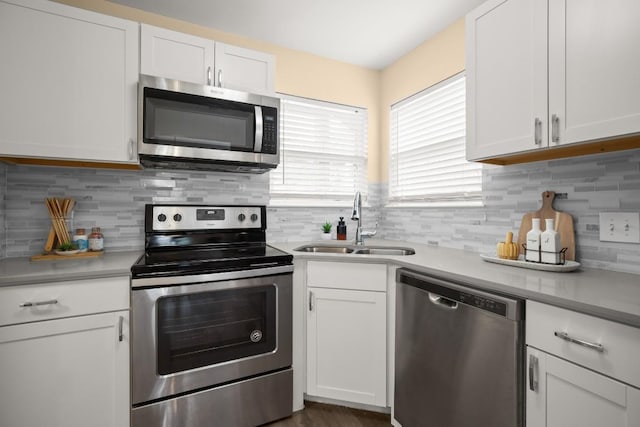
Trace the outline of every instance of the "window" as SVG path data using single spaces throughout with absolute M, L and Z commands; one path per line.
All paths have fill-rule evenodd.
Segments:
M 367 110 L 359 108 L 288 96 L 283 96 L 281 106 L 280 163 L 277 169 L 270 172 L 271 205 L 348 205 L 352 202 L 355 191 L 360 191 L 365 195 L 367 187 Z
M 400 203 L 404 205 L 411 203 L 452 206 L 461 205 L 481 205 L 482 175 L 481 164 L 466 162 L 465 155 L 465 79 L 463 74 L 459 74 L 392 106 L 390 120 L 390 141 L 389 202 L 393 204 Z

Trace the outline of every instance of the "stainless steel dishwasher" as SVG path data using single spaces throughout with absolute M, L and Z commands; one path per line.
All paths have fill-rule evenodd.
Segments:
M 394 418 L 405 427 L 511 427 L 524 425 L 524 304 L 522 300 L 481 291 L 435 277 L 402 268 L 396 272 L 397 291 L 396 298 Z

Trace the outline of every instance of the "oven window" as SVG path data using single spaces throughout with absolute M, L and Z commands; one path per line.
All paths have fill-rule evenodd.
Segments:
M 144 142 L 149 143 L 189 147 L 239 151 L 254 151 L 255 129 L 255 110 L 252 105 L 229 101 L 186 94 L 181 94 L 165 91 L 145 88 L 144 117 Z
M 164 375 L 273 351 L 276 346 L 276 289 L 274 285 L 256 287 L 203 292 L 162 298 L 157 301 L 158 373 Z

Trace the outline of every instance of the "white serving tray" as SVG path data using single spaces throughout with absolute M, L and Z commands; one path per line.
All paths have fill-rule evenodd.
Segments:
M 521 258 L 516 260 L 498 258 L 497 256 L 487 255 L 481 255 L 480 256 L 483 260 L 488 262 L 512 266 L 536 270 L 556 272 L 568 272 L 576 270 L 580 267 L 580 263 L 573 261 L 566 261 L 565 264 L 557 265 L 528 262 Z

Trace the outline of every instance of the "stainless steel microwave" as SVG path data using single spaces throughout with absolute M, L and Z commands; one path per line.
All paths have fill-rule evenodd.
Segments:
M 211 86 L 207 86 L 145 75 L 141 75 L 139 81 L 138 116 L 138 151 L 141 164 L 146 167 L 183 169 L 216 170 L 251 173 L 262 173 L 277 167 L 279 160 L 279 117 L 280 99 L 273 97 L 254 94 Z

